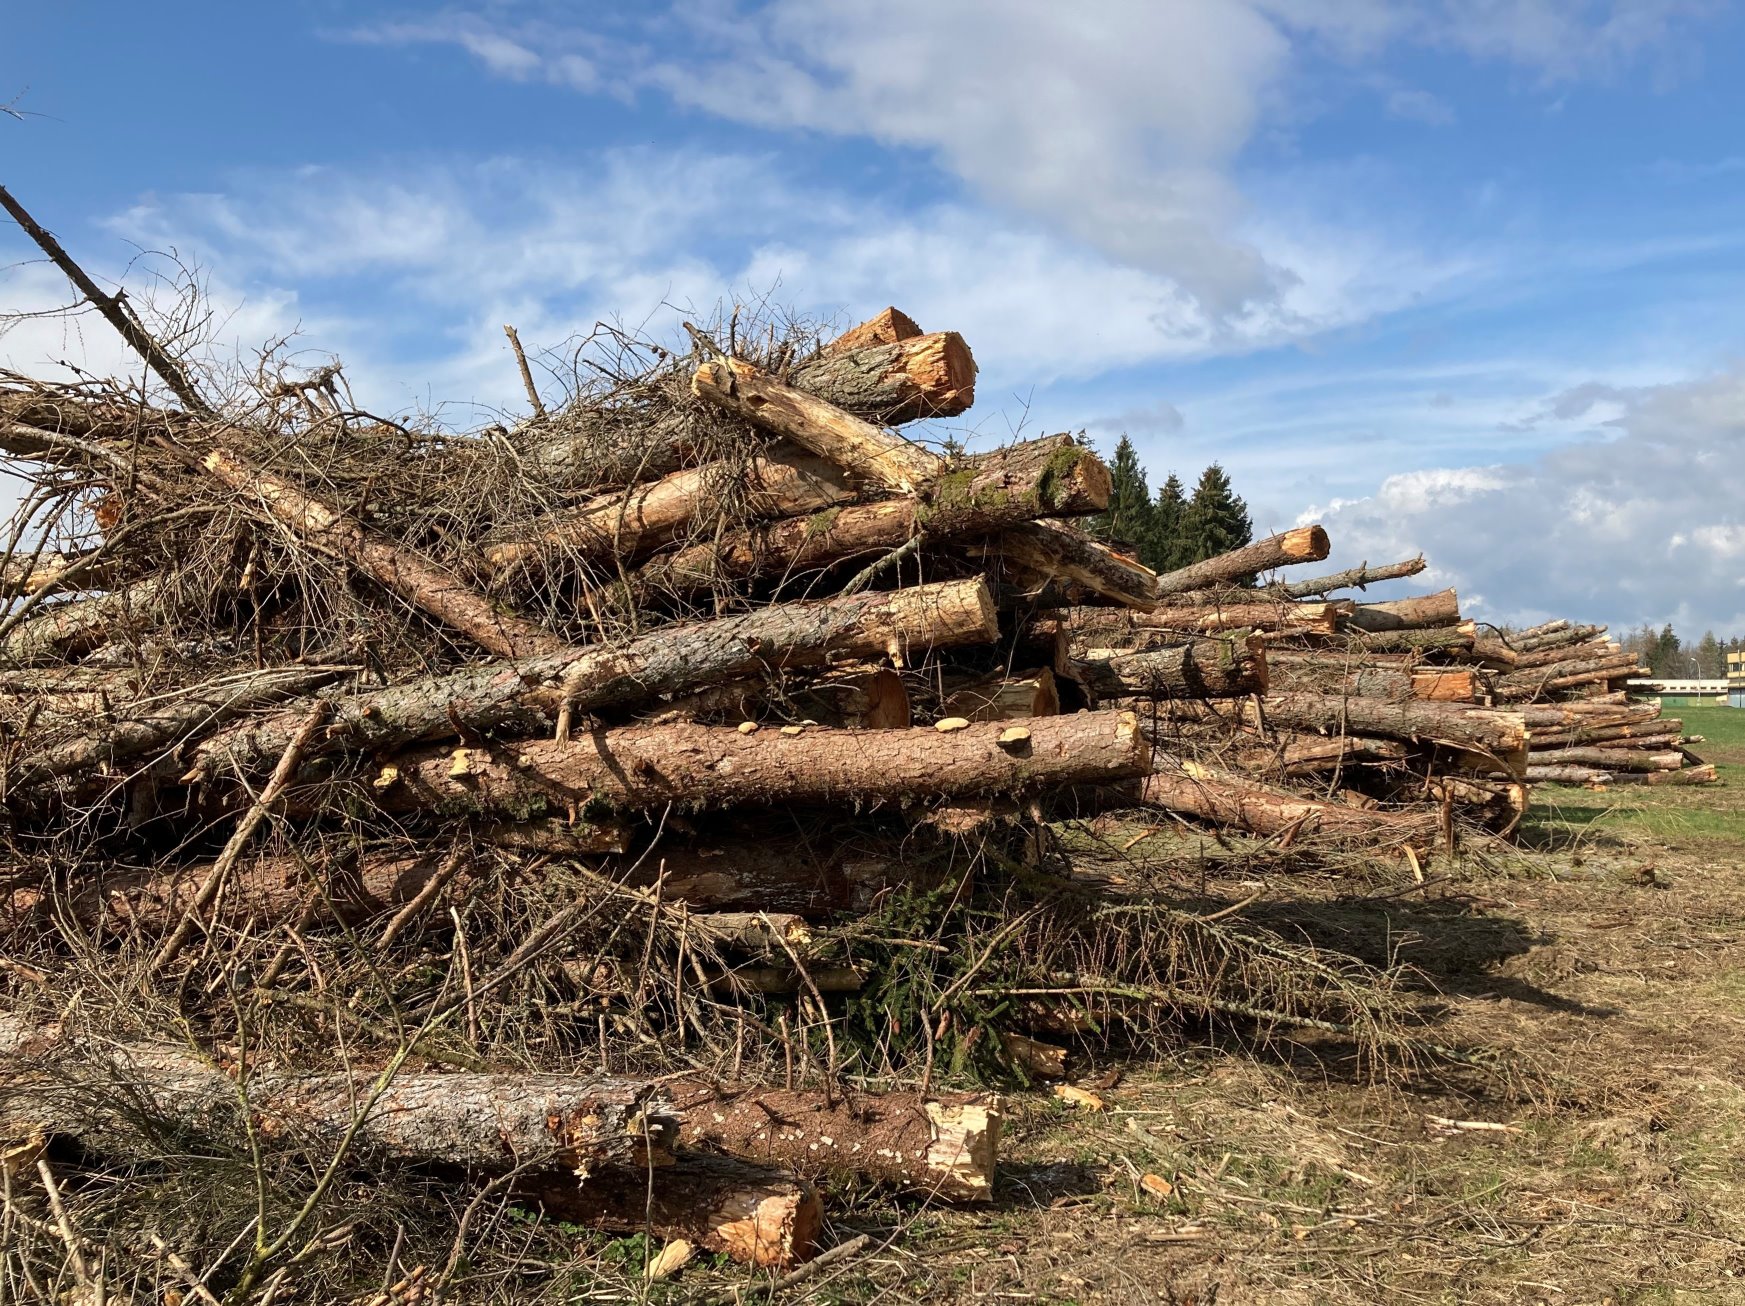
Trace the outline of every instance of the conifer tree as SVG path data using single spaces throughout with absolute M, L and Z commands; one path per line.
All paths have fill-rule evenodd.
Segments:
M 1109 506 L 1097 519 L 1097 533 L 1106 539 L 1133 549 L 1143 559 L 1152 550 L 1154 537 L 1152 504 L 1145 470 L 1139 462 L 1136 450 L 1128 437 L 1122 434 L 1110 462 L 1111 488 Z
M 1181 536 L 1182 544 L 1182 565 L 1204 560 L 1246 545 L 1252 540 L 1252 526 L 1244 500 L 1235 494 L 1227 475 L 1218 463 L 1214 463 L 1204 471 L 1183 515 Z
M 1153 506 L 1153 556 L 1141 559 L 1154 570 L 1163 573 L 1184 565 L 1183 531 L 1187 502 L 1183 485 L 1178 476 L 1172 471 L 1159 490 Z

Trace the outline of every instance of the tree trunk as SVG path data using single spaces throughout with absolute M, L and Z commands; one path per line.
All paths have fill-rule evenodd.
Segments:
M 942 703 L 941 712 L 944 717 L 957 717 L 976 722 L 1016 720 L 1059 715 L 1060 699 L 1052 670 L 1043 668 L 1009 675 L 999 674 L 950 688 Z
M 998 636 L 998 619 L 985 581 L 974 579 L 770 607 L 739 616 L 661 628 L 617 646 L 594 646 L 511 663 L 473 667 L 338 699 L 326 731 L 311 744 L 311 755 L 341 750 L 390 751 L 414 742 L 452 737 L 460 732 L 533 731 L 544 729 L 565 699 L 578 711 L 645 702 L 661 694 L 686 692 L 702 684 L 760 674 L 771 668 L 823 665 L 833 658 L 905 657 L 911 651 L 993 642 Z M 188 780 L 209 779 L 233 768 L 245 774 L 273 764 L 308 714 L 306 706 L 221 732 L 198 746 Z
M 1592 766 L 1612 771 L 1675 771 L 1685 765 L 1682 752 L 1657 752 L 1626 748 L 1571 747 L 1532 752 L 1530 762 L 1533 767 L 1552 767 L 1564 765 Z
M 389 1081 L 366 1113 L 353 1142 L 362 1156 L 498 1170 L 541 1160 L 563 1166 L 659 1163 L 669 1159 L 679 1123 L 663 1085 L 654 1082 L 548 1074 L 429 1073 L 402 1071 Z M 234 1067 L 219 1068 L 184 1047 L 167 1044 L 59 1045 L 47 1057 L 7 1056 L 8 1096 L 0 1105 L 6 1137 L 27 1136 L 34 1128 L 80 1138 L 122 1131 L 141 1114 L 198 1136 L 241 1137 Z M 246 1078 L 247 1107 L 261 1133 L 306 1137 L 311 1149 L 332 1149 L 369 1099 L 376 1076 L 369 1072 L 304 1074 L 257 1070 Z
M 822 1229 L 823 1207 L 816 1191 L 805 1181 L 725 1157 L 693 1152 L 680 1156 L 675 1164 L 647 1170 L 612 1167 L 585 1174 L 544 1173 L 518 1180 L 513 1190 L 515 1200 L 539 1207 L 551 1219 L 617 1233 L 645 1231 L 662 1240 L 682 1239 L 701 1248 L 762 1269 L 784 1269 L 813 1258 Z
M 1379 846 L 1407 844 L 1422 846 L 1434 841 L 1437 823 L 1434 815 L 1365 810 L 1310 799 L 1248 779 L 1218 772 L 1188 761 L 1178 770 L 1160 770 L 1143 781 L 1140 791 L 1142 802 L 1264 836 L 1275 836 L 1291 830 L 1298 839 L 1318 835 L 1351 843 Z
M 1603 659 L 1562 662 L 1524 672 L 1511 673 L 1497 679 L 1497 692 L 1500 697 L 1511 700 L 1533 699 L 1548 693 L 1584 684 L 1622 681 L 1645 671 L 1635 654 L 1621 653 Z
M 892 432 L 867 422 L 827 402 L 772 377 L 740 359 L 718 359 L 701 365 L 693 376 L 692 389 L 697 396 L 760 427 L 800 445 L 865 482 L 906 494 L 915 493 L 945 470 L 944 459 Z
M 1579 765 L 1535 765 L 1527 766 L 1524 777 L 1531 784 L 1548 783 L 1575 785 L 1608 784 L 1613 782 L 1615 776 L 1610 772 L 1599 768 Z
M 1524 635 L 1512 641 L 1518 652 L 1523 654 L 1584 643 L 1603 635 L 1608 628 L 1603 625 L 1589 625 L 1570 627 L 1565 623 L 1560 629 L 1539 635 Z
M 1433 652 L 1456 654 L 1469 651 L 1474 647 L 1476 628 L 1472 622 L 1464 622 L 1457 627 L 1377 632 L 1349 632 L 1355 647 L 1370 653 L 1405 653 L 1417 655 Z
M 1345 736 L 1329 739 L 1312 736 L 1292 738 L 1268 760 L 1268 769 L 1278 769 L 1287 777 L 1308 776 L 1359 764 L 1392 763 L 1403 762 L 1407 756 L 1407 747 L 1402 741 Z
M 1430 701 L 1474 702 L 1484 689 L 1477 674 L 1470 668 L 1435 668 L 1411 672 L 1410 677 L 1410 690 L 1413 697 Z
M 760 956 L 771 955 L 787 959 L 789 947 L 798 952 L 810 947 L 813 935 L 799 914 L 758 911 L 723 911 L 684 915 L 678 926 L 687 938 L 712 948 L 720 948 Z
M 1275 692 L 1261 699 L 1260 714 L 1267 723 L 1289 729 L 1341 734 L 1347 733 L 1440 743 L 1459 748 L 1495 754 L 1502 761 L 1518 760 L 1524 766 L 1529 734 L 1519 714 L 1460 704 L 1418 700 L 1396 703 L 1371 699 Z
M 1134 624 L 1140 627 L 1209 633 L 1247 627 L 1276 634 L 1293 633 L 1333 634 L 1354 605 L 1347 601 L 1281 603 L 1276 601 L 1238 602 L 1209 606 L 1163 607 L 1133 617 Z
M 1388 601 L 1358 604 L 1347 620 L 1347 625 L 1358 630 L 1372 632 L 1457 626 L 1461 620 L 1457 594 L 1452 588 L 1434 593 Z
M 541 808 L 581 809 L 597 801 L 632 810 L 674 802 L 689 808 L 740 804 L 882 802 L 929 797 L 1027 793 L 1049 785 L 1118 779 L 1145 773 L 1150 750 L 1131 713 L 1105 712 L 1033 720 L 1025 740 L 1000 744 L 1000 722 L 975 725 L 949 733 L 922 727 L 905 731 L 839 731 L 803 727 L 747 733 L 727 728 L 675 725 L 596 730 L 570 741 L 539 740 L 490 748 L 458 748 L 403 757 L 385 769 L 376 783 L 379 802 L 391 812 L 422 809 L 536 812 Z
M 985 1201 L 991 1198 L 1003 1105 L 997 1096 L 960 1094 L 938 1099 L 904 1092 L 872 1096 L 854 1094 L 828 1101 L 818 1092 L 755 1088 L 719 1089 L 691 1080 L 667 1086 L 682 1119 L 679 1144 L 686 1147 L 708 1147 L 751 1162 L 780 1166 L 814 1179 L 850 1174 L 952 1201 Z
M 1674 740 L 1681 734 L 1683 724 L 1681 720 L 1650 717 L 1634 721 L 1607 725 L 1533 728 L 1532 744 L 1534 749 L 1595 744 L 1623 740 L 1638 748 L 1649 742 L 1666 738 Z
M 1422 572 L 1427 565 L 1421 554 L 1412 560 L 1371 568 L 1367 563 L 1333 574 L 1292 582 L 1273 588 L 1286 597 L 1299 599 L 1323 595 L 1347 588 L 1366 589 L 1368 585 L 1388 580 L 1410 577 Z
M 971 552 L 1002 558 L 1021 585 L 1036 591 L 1054 588 L 1078 591 L 1116 605 L 1148 611 L 1156 605 L 1156 574 L 1141 564 L 1093 540 L 1074 527 L 1050 521 L 1031 521 L 1008 529 Z
M 1155 592 L 1159 599 L 1188 592 L 1246 581 L 1263 572 L 1282 566 L 1324 560 L 1330 551 L 1329 537 L 1320 525 L 1298 528 L 1268 537 L 1227 553 L 1158 576 Z
M 976 365 L 967 344 L 957 332 L 938 332 L 889 341 L 834 348 L 792 369 L 788 379 L 793 386 L 850 413 L 876 423 L 894 425 L 925 418 L 952 417 L 967 411 L 973 405 Z
M 688 595 L 758 577 L 809 572 L 849 560 L 881 556 L 919 536 L 930 544 L 992 533 L 1038 517 L 1099 511 L 1108 505 L 1110 474 L 1095 454 L 1064 434 L 1018 444 L 971 459 L 938 477 L 920 497 L 837 507 L 806 517 L 731 532 L 647 564 L 635 577 L 639 591 Z
M 150 577 L 108 594 L 45 605 L 7 634 L 0 644 L 0 659 L 19 667 L 39 665 L 80 658 L 125 632 L 149 628 L 163 621 L 172 585 L 163 577 Z
M 501 658 L 552 653 L 564 647 L 563 640 L 535 623 L 497 610 L 453 573 L 405 549 L 390 538 L 359 523 L 274 474 L 248 465 L 224 449 L 213 449 L 201 463 L 215 478 L 239 493 L 257 499 L 266 512 L 311 546 L 343 559 L 397 595 Z
M 1675 771 L 1631 772 L 1618 772 L 1613 774 L 1611 782 L 1615 784 L 1674 785 L 1703 785 L 1718 782 L 1719 776 L 1715 766 L 1711 764 L 1700 764 Z
M 725 462 L 677 472 L 663 478 L 546 515 L 521 532 L 488 545 L 481 554 L 486 568 L 499 578 L 512 573 L 528 581 L 542 572 L 544 560 L 558 554 L 569 568 L 633 557 L 671 542 L 727 501 L 746 516 L 783 517 L 820 510 L 854 497 L 853 485 L 834 464 L 802 451 L 779 448 L 752 459 L 744 468 Z
M 1074 674 L 1100 698 L 1133 697 L 1167 699 L 1235 697 L 1264 690 L 1269 680 L 1264 639 L 1246 631 L 1227 636 L 1202 638 L 1177 647 L 1131 652 L 1091 648 L 1074 665 Z
M 1617 654 L 1622 650 L 1615 641 L 1608 639 L 1598 639 L 1566 645 L 1562 645 L 1517 653 L 1514 669 L 1519 672 L 1538 669 L 1564 662 L 1585 661 Z
M 893 889 L 929 890 L 945 880 L 950 858 L 934 858 L 928 849 L 897 837 L 856 830 L 833 839 L 759 838 L 749 835 L 708 836 L 657 848 L 648 858 L 624 856 L 595 863 L 601 874 L 632 886 L 652 889 L 658 884 L 662 902 L 684 903 L 691 907 L 785 912 L 816 918 L 843 912 L 865 913 Z

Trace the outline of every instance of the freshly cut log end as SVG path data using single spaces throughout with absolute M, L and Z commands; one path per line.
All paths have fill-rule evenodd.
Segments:
M 702 1083 L 680 1083 L 671 1089 L 684 1119 L 680 1141 L 687 1147 L 709 1147 L 748 1161 L 791 1168 L 805 1175 L 853 1174 L 953 1201 L 978 1202 L 991 1197 L 1004 1106 L 998 1096 L 978 1095 L 934 1099 L 910 1093 L 840 1098 L 827 1102 L 819 1093 L 769 1089 L 721 1090 Z
M 922 329 L 913 319 L 894 307 L 887 307 L 875 316 L 845 332 L 822 347 L 821 354 L 828 355 L 858 349 L 866 346 L 894 344 L 923 334 Z
M 745 1265 L 784 1270 L 815 1256 L 823 1222 L 823 1206 L 817 1191 L 804 1180 L 722 1156 L 692 1152 L 651 1171 L 616 1167 L 591 1171 L 584 1176 L 546 1173 L 519 1180 L 513 1192 L 519 1201 L 539 1206 L 551 1218 L 613 1232 L 650 1231 L 664 1239 L 681 1238 Z
M 1058 715 L 1060 711 L 1060 697 L 1053 672 L 1046 667 L 1037 670 L 1020 672 L 1010 676 L 998 675 L 952 689 L 942 701 L 942 716 L 964 718 L 974 722 L 1017 720 Z
M 795 368 L 788 377 L 791 384 L 854 415 L 893 425 L 924 418 L 956 416 L 973 405 L 976 365 L 967 344 L 957 332 L 937 332 L 845 349 L 835 349 Z

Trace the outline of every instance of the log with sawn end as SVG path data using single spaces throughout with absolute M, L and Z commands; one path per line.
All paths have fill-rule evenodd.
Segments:
M 1237 549 L 1158 576 L 1155 591 L 1159 600 L 1169 596 L 1241 582 L 1277 567 L 1324 560 L 1330 551 L 1330 542 L 1324 529 L 1317 524 L 1276 534 Z

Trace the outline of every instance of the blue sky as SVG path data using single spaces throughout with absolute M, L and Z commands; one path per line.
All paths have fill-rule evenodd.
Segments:
M 551 346 L 607 317 L 671 332 L 684 313 L 761 295 L 843 325 L 893 302 L 930 327 L 963 330 L 983 370 L 969 426 L 983 444 L 1023 431 L 1087 428 L 1101 443 L 1131 432 L 1154 479 L 1223 461 L 1264 529 L 1323 519 L 1343 561 L 1424 553 L 1477 614 L 1496 620 L 1572 617 L 1745 633 L 1745 21 L 1740 4 L 1686 0 L 1106 0 L 1095 6 L 950 0 L 699 0 L 680 8 L 507 0 L 456 7 L 305 2 L 270 5 L 68 3 L 9 14 L 0 92 L 37 116 L 0 124 L 5 182 L 95 268 L 148 294 L 154 249 L 198 261 L 215 307 L 206 348 L 223 359 L 295 330 L 307 362 L 339 353 L 359 394 L 383 409 L 438 404 L 460 426 L 518 402 L 500 323 Z M 103 332 L 29 320 L 0 339 L 5 362 L 31 370 L 59 357 L 126 366 Z M 55 278 L 0 232 L 0 312 L 41 308 L 61 294 Z

